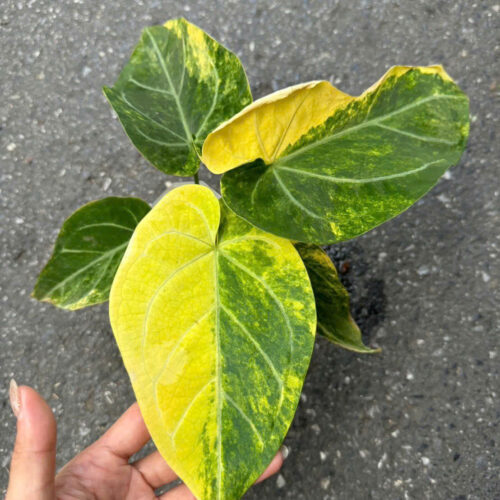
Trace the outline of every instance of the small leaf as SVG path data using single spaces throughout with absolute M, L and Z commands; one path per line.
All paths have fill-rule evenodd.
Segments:
M 161 454 L 199 500 L 232 500 L 240 498 L 264 470 L 278 450 L 293 417 L 312 352 L 316 327 L 314 297 L 304 264 L 290 242 L 258 230 L 227 209 L 208 188 L 189 184 L 169 192 L 151 211 L 138 226 L 117 273 L 110 296 L 110 315 L 112 327 L 146 424 Z
M 111 197 L 86 204 L 75 212 L 65 221 L 57 238 L 53 254 L 39 276 L 32 295 L 36 299 L 49 302 L 56 306 L 66 309 L 73 310 L 107 301 L 114 276 L 128 243 L 137 224 L 150 209 L 148 203 L 136 198 L 126 198 Z
M 299 241 L 327 244 L 353 238 L 373 228 L 407 209 L 433 186 L 448 167 L 458 162 L 465 146 L 468 133 L 468 99 L 440 66 L 418 68 L 394 67 L 376 84 L 359 97 L 352 97 L 342 93 L 326 82 L 312 82 L 287 89 L 255 102 L 207 137 L 203 150 L 203 162 L 214 172 L 226 172 L 221 181 L 222 196 L 229 207 L 257 227 L 277 235 Z
M 201 147 L 207 134 L 252 101 L 247 78 L 240 61 L 236 56 L 209 36 L 199 28 L 183 19 L 168 21 L 165 25 L 146 28 L 128 63 L 123 70 L 113 88 L 104 87 L 104 92 L 111 105 L 116 112 L 127 134 L 135 146 L 155 167 L 168 174 L 184 176 L 194 175 L 199 168 Z
M 373 349 L 364 345 L 360 330 L 350 314 L 349 301 L 349 295 L 339 279 L 338 274 L 330 258 L 319 246 L 310 244 L 296 243 L 295 246 L 303 260 L 310 278 L 316 302 L 317 318 L 317 332 L 335 344 L 350 350 L 361 353 L 373 353 L 380 352 L 380 349 Z

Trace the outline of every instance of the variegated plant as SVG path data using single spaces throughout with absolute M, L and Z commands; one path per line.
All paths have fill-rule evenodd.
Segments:
M 159 451 L 199 500 L 228 500 L 240 498 L 268 464 L 282 442 L 293 417 L 312 352 L 316 331 L 337 345 L 359 352 L 375 352 L 363 344 L 360 332 L 350 314 L 348 296 L 330 259 L 320 246 L 356 237 L 407 209 L 436 183 L 447 168 L 458 162 L 466 144 L 469 124 L 467 98 L 441 67 L 394 67 L 358 98 L 343 93 L 325 81 L 315 81 L 290 87 L 253 102 L 244 69 L 236 56 L 197 27 L 180 18 L 146 30 L 114 86 L 103 90 L 135 147 L 157 168 L 170 175 L 194 176 L 194 182 L 168 192 L 153 208 L 136 198 L 108 198 L 85 205 L 66 220 L 57 239 L 54 252 L 39 278 L 32 296 L 66 309 L 76 309 L 110 300 L 110 321 L 144 418 Z M 221 199 L 209 189 L 197 184 L 200 162 L 221 176 Z

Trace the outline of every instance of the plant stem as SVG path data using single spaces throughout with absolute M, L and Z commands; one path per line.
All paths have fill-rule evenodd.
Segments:
M 199 176 L 198 172 L 196 172 L 193 177 L 194 181 L 195 184 L 199 184 Z

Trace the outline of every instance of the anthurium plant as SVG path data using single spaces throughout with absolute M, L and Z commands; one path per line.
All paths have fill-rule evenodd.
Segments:
M 193 176 L 194 181 L 170 191 L 153 207 L 141 199 L 110 197 L 86 204 L 64 222 L 52 255 L 37 282 L 32 296 L 65 309 L 78 309 L 108 300 L 112 328 L 147 426 L 159 451 L 199 500 L 230 500 L 240 498 L 266 467 L 282 443 L 294 415 L 317 333 L 344 348 L 363 353 L 376 352 L 363 344 L 359 330 L 349 312 L 349 297 L 322 246 L 356 237 L 404 211 L 434 186 L 446 169 L 459 161 L 467 140 L 469 124 L 468 99 L 441 66 L 392 68 L 358 98 L 348 95 L 322 80 L 295 85 L 253 102 L 247 78 L 239 58 L 200 29 L 182 18 L 146 29 L 114 86 L 103 90 L 132 143 L 153 166 L 170 176 Z M 222 174 L 220 195 L 197 182 L 200 163 L 216 174 Z

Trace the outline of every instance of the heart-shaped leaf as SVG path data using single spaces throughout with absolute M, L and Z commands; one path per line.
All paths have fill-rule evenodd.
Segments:
M 203 162 L 213 171 L 219 173 L 226 171 L 221 184 L 223 198 L 231 209 L 258 227 L 277 235 L 300 241 L 318 243 L 332 243 L 352 238 L 367 231 L 404 211 L 430 189 L 449 166 L 457 163 L 465 146 L 468 133 L 468 99 L 440 66 L 418 68 L 394 67 L 376 84 L 359 97 L 352 97 L 342 93 L 326 82 L 313 82 L 291 88 L 255 102 L 207 137 L 203 149 Z
M 107 301 L 114 276 L 128 243 L 137 224 L 150 209 L 148 203 L 136 198 L 128 198 L 110 197 L 86 204 L 71 215 L 64 223 L 57 238 L 53 254 L 39 276 L 32 295 L 36 299 L 49 302 L 61 308 L 73 310 Z
M 265 469 L 278 449 L 292 420 L 312 351 L 316 326 L 314 297 L 304 264 L 291 242 L 259 231 L 227 209 L 207 187 L 188 185 L 169 192 L 138 226 L 117 273 L 110 296 L 111 323 L 145 421 L 158 450 L 199 500 L 237 500 Z
M 341 282 L 336 269 L 328 255 L 318 245 L 300 243 L 296 243 L 295 246 L 303 260 L 309 276 L 315 297 L 317 314 L 317 332 L 335 344 L 350 350 L 361 353 L 371 353 L 380 352 L 380 349 L 373 349 L 368 347 L 363 343 L 360 330 L 350 313 L 349 300 L 349 294 Z
M 146 28 L 128 63 L 123 70 L 113 88 L 104 87 L 104 92 L 134 145 L 153 165 L 167 174 L 189 176 L 197 172 L 200 163 L 199 156 L 203 142 L 207 134 L 252 101 L 251 94 L 245 72 L 237 56 L 218 43 L 199 28 L 183 19 L 168 21 L 165 25 Z

